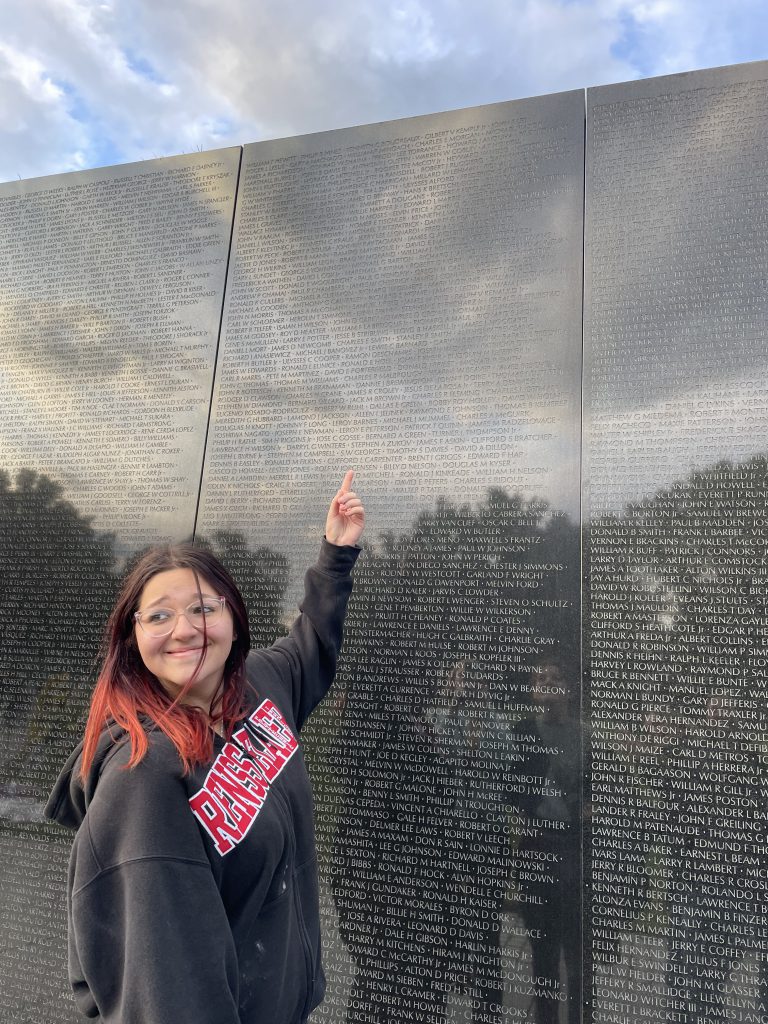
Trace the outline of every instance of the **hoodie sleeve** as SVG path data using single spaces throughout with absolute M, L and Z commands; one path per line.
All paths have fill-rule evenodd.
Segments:
M 357 547 L 333 545 L 323 539 L 319 561 L 306 572 L 304 597 L 299 606 L 300 613 L 287 636 L 280 639 L 270 648 L 254 651 L 249 657 L 249 674 L 258 690 L 260 673 L 271 670 L 277 673 L 283 685 L 287 685 L 297 727 L 301 729 L 312 711 L 326 694 L 333 680 L 343 636 L 343 623 L 352 586 L 351 572 L 361 550 Z
M 240 1024 L 238 1009 L 238 971 L 235 946 L 221 897 L 197 824 L 190 810 L 178 755 L 164 737 L 152 737 L 149 755 L 134 769 L 126 769 L 127 751 L 112 760 L 103 775 L 75 841 L 70 867 L 69 916 L 69 976 L 79 1009 L 87 1017 L 100 1019 L 105 1024 L 164 1024 L 178 1020 L 188 1024 Z

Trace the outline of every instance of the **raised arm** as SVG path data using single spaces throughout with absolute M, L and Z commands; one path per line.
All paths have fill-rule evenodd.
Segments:
M 365 521 L 363 502 L 351 488 L 354 472 L 349 470 L 331 502 L 326 519 L 326 533 L 317 563 L 306 572 L 304 596 L 299 607 L 300 613 L 287 636 L 279 640 L 270 648 L 252 652 L 248 660 L 249 676 L 257 690 L 264 673 L 276 673 L 282 686 L 288 690 L 297 726 L 300 729 L 313 709 L 325 695 L 333 680 L 343 635 L 343 624 L 352 587 L 351 572 L 360 550 L 356 545 L 362 534 Z

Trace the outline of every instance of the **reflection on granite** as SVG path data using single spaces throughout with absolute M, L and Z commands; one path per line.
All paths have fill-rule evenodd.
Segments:
M 370 516 L 367 550 L 358 567 L 334 698 L 317 712 L 306 734 L 316 789 L 323 882 L 333 897 L 324 921 L 327 1000 L 314 1017 L 342 1022 L 444 1020 L 458 1000 L 467 1002 L 473 1020 L 526 1019 L 535 972 L 529 940 L 534 931 L 519 911 L 514 853 L 533 827 L 519 805 L 531 784 L 509 770 L 516 725 L 531 709 L 531 681 L 545 655 L 566 663 L 569 693 L 578 694 L 578 471 L 583 139 L 583 95 L 567 94 L 245 147 L 199 523 L 202 532 L 231 527 L 283 554 L 289 562 L 288 604 L 318 545 L 327 490 L 350 465 Z M 540 987 L 578 1009 L 577 983 L 551 966 Z M 561 882 L 541 880 L 553 901 Z
M 595 964 L 592 994 L 594 1021 L 606 1024 L 640 1019 L 705 1024 L 767 1020 L 765 887 L 768 868 L 768 815 L 765 629 L 768 623 L 765 417 L 768 406 L 765 345 L 766 207 L 751 198 L 768 184 L 762 151 L 768 123 L 768 66 L 756 64 L 589 91 L 585 319 L 585 494 L 588 516 L 585 634 L 591 720 L 591 834 L 585 860 L 591 908 L 588 932 Z
M 765 364 L 767 65 L 759 64 L 589 90 L 585 196 L 583 94 L 565 94 L 245 147 L 225 305 L 222 309 L 239 149 L 0 186 L 6 269 L 0 327 L 0 671 L 0 964 L 0 1018 L 54 1024 L 74 1019 L 67 994 L 62 892 L 68 850 L 38 812 L 52 778 L 82 726 L 99 634 L 122 570 L 145 544 L 192 533 L 228 563 L 246 595 L 256 644 L 282 633 L 321 535 L 327 489 L 352 465 L 372 523 L 357 578 L 336 687 L 305 733 L 316 793 L 328 994 L 315 1022 L 635 1024 L 639 1021 L 748 1024 L 768 1016 L 766 706 L 768 403 Z M 580 566 L 582 243 L 585 247 L 584 560 Z M 220 313 L 224 316 L 205 466 L 203 456 Z
M 0 185 L 2 293 L 0 300 L 0 786 L 0 965 L 0 1020 L 57 1024 L 76 1019 L 67 984 L 64 894 L 69 839 L 41 820 L 42 804 L 64 760 L 82 732 L 101 634 L 125 560 L 149 544 L 192 534 L 211 389 L 240 151 L 232 149 Z

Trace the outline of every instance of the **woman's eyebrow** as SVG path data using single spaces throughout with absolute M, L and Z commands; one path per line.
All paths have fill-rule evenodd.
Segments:
M 206 598 L 219 601 L 220 597 L 216 595 L 203 592 L 199 594 L 196 590 L 190 602 L 189 600 L 187 604 L 193 603 L 201 598 Z M 144 606 L 144 609 L 165 603 L 172 603 L 172 598 L 168 595 L 163 595 Z

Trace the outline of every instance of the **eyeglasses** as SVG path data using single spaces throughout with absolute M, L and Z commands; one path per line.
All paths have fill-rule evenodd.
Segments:
M 205 598 L 201 601 L 193 602 L 180 612 L 170 608 L 156 607 L 143 611 L 134 612 L 134 617 L 145 634 L 156 638 L 168 635 L 175 629 L 179 617 L 181 613 L 194 628 L 202 631 L 217 624 L 222 617 L 226 601 L 224 596 L 216 598 Z

